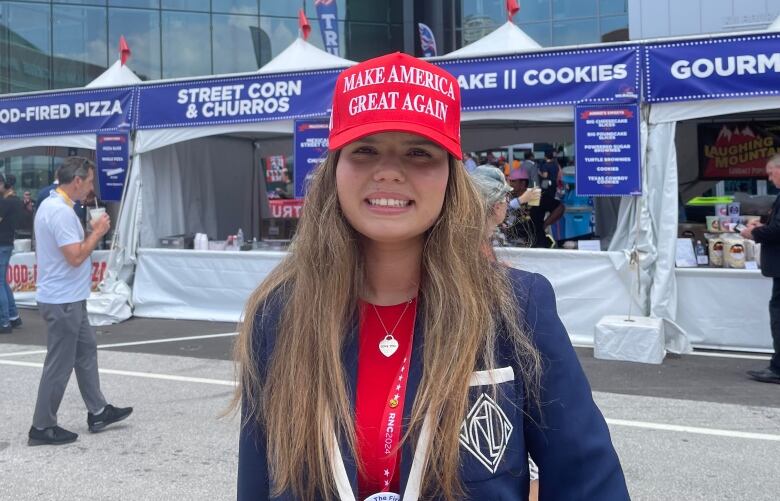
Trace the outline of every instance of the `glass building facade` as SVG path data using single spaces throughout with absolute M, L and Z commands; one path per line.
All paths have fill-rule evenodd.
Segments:
M 0 93 L 9 93 L 82 86 L 96 77 L 118 58 L 118 37 L 124 35 L 132 51 L 129 67 L 144 80 L 254 71 L 283 50 L 298 36 L 297 10 L 304 7 L 313 29 L 310 42 L 323 46 L 313 0 L 37 0 L 37 1 L 0 1 Z M 342 56 L 359 59 L 403 48 L 402 3 L 389 0 L 358 1 L 336 0 L 341 19 L 339 26 Z
M 0 1 L 0 94 L 82 86 L 96 77 L 117 59 L 119 35 L 125 35 L 133 53 L 129 65 L 143 80 L 254 71 L 289 45 L 298 35 L 297 11 L 304 7 L 313 29 L 309 41 L 321 47 L 322 41 L 313 0 L 32 0 L 28 1 Z M 338 10 L 341 57 L 360 60 L 393 51 L 420 53 L 415 23 L 424 22 L 433 28 L 442 54 L 477 40 L 506 21 L 505 0 L 417 0 L 335 0 Z M 627 0 L 523 0 L 514 21 L 542 46 L 558 46 L 628 39 Z
M 584 44 L 624 40 L 628 40 L 628 13 L 627 0 L 523 0 L 518 2 L 521 8 L 514 20 L 529 36 L 545 47 Z M 461 9 L 453 16 L 461 21 L 455 25 L 454 40 L 456 45 L 464 45 L 475 41 L 506 21 L 505 0 L 464 0 L 455 5 Z
M 28 0 L 0 1 L 0 94 L 80 87 L 97 77 L 118 58 L 118 39 L 124 35 L 133 53 L 128 65 L 142 80 L 196 76 L 254 71 L 283 50 L 298 36 L 298 10 L 303 8 L 313 29 L 309 41 L 318 46 L 323 46 L 314 0 Z M 337 6 L 341 57 L 359 61 L 394 51 L 421 54 L 416 23 L 427 23 L 435 33 L 440 55 L 477 40 L 506 21 L 505 0 L 334 0 Z M 628 39 L 627 0 L 520 0 L 521 10 L 513 20 L 542 46 L 556 46 Z M 49 154 L 0 157 L 0 173 L 15 175 L 19 183 L 17 191 L 31 190 L 34 197 L 38 188 L 49 184 L 61 159 Z

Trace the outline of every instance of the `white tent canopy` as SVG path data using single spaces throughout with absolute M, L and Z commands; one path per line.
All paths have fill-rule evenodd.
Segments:
M 766 29 L 766 31 L 771 32 L 776 32 L 780 31 L 780 14 Z
M 138 130 L 136 137 L 136 153 L 142 153 L 180 142 L 205 137 L 243 132 L 259 134 L 267 133 L 274 134 L 291 134 L 293 129 L 293 120 L 278 120 L 243 124 L 190 127 L 179 127 L 164 129 Z M 356 62 L 333 55 L 320 49 L 299 37 L 288 47 L 256 72 L 260 74 L 289 73 L 344 68 L 356 64 Z
M 118 60 L 104 72 L 91 82 L 86 85 L 86 88 L 94 88 L 116 86 L 132 85 L 141 82 L 141 79 L 131 70 L 125 65 L 121 63 L 121 60 Z
M 34 147 L 49 147 L 54 146 L 95 150 L 97 137 L 93 134 L 80 134 L 34 137 L 7 139 L 0 140 L 0 153 Z M 131 85 L 141 81 L 128 67 L 117 60 L 114 64 L 94 80 L 84 87 L 88 88 L 98 88 Z
M 542 50 L 543 48 L 512 21 L 508 21 L 492 32 L 478 40 L 464 47 L 439 57 L 429 59 L 433 61 L 444 61 L 499 56 L 511 56 L 519 53 Z M 572 122 L 574 117 L 573 107 L 569 106 L 560 107 L 520 108 L 501 110 L 479 111 L 465 111 L 460 118 L 464 122 L 491 120 L 527 121 L 540 122 Z M 513 139 L 507 138 L 498 142 L 513 142 Z
M 543 48 L 538 43 L 529 36 L 520 28 L 511 21 L 508 21 L 492 32 L 478 40 L 457 50 L 449 53 L 441 57 L 443 59 L 459 59 L 499 55 L 513 54 L 528 51 L 537 50 Z
M 620 252 L 627 256 L 631 249 L 639 250 L 640 275 L 636 299 L 641 306 L 641 314 L 656 316 L 667 320 L 667 349 L 674 352 L 690 351 L 690 345 L 680 330 L 675 328 L 676 290 L 673 283 L 674 259 L 673 236 L 668 228 L 659 229 L 660 224 L 668 218 L 671 210 L 676 216 L 676 204 L 669 205 L 672 199 L 676 200 L 676 161 L 673 174 L 669 162 L 649 146 L 651 140 L 661 143 L 671 140 L 674 130 L 667 127 L 652 129 L 642 120 L 641 149 L 646 172 L 653 172 L 656 180 L 644 175 L 644 196 L 622 199 L 616 231 L 609 247 L 609 251 Z M 497 111 L 464 112 L 461 117 L 463 122 L 479 122 L 476 128 L 464 123 L 463 144 L 466 149 L 478 140 L 493 138 L 497 144 L 519 139 L 534 141 L 546 130 L 529 122 L 547 122 L 546 132 L 564 138 L 571 138 L 574 106 L 509 109 Z M 445 60 L 503 56 L 509 56 L 523 52 L 537 51 L 542 47 L 509 20 L 508 22 L 476 42 L 436 59 Z M 653 283 L 657 267 L 660 272 L 660 287 Z M 510 130 L 511 122 L 524 131 Z M 492 132 L 483 126 L 495 123 Z M 665 190 L 657 191 L 653 186 L 666 186 Z M 671 261 L 671 278 L 666 270 Z
M 127 280 L 132 272 L 136 249 L 140 246 L 155 246 L 158 238 L 170 234 L 204 232 L 212 238 L 223 238 L 227 228 L 234 232 L 239 225 L 248 235 L 259 230 L 259 221 L 250 215 L 268 211 L 259 158 L 271 154 L 290 154 L 292 145 L 290 139 L 294 125 L 294 120 L 271 120 L 251 123 L 137 130 L 134 144 L 134 166 L 127 181 L 128 186 L 119 218 L 117 248 L 109 263 L 109 274 Z M 256 72 L 263 75 L 339 69 L 357 63 L 328 53 L 299 38 Z
M 257 71 L 262 74 L 307 71 L 340 68 L 351 66 L 357 63 L 356 62 L 336 56 L 321 49 L 306 41 L 299 37 L 289 46 Z

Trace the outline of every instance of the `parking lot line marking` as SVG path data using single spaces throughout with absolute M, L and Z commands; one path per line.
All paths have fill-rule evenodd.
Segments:
M 610 425 L 632 427 L 646 429 L 652 429 L 662 431 L 667 431 L 707 435 L 725 437 L 757 440 L 780 441 L 780 435 L 745 432 L 719 429 L 696 427 L 666 424 L 638 421 L 615 419 L 606 418 L 606 422 Z
M 170 338 L 157 339 L 119 343 L 103 344 L 97 345 L 98 349 L 133 346 L 162 343 L 196 340 L 213 338 L 228 337 L 233 337 L 238 335 L 238 332 L 232 332 L 226 333 L 201 335 L 193 336 Z M 48 350 L 33 350 L 29 351 L 5 353 L 0 353 L 0 357 L 9 357 L 30 355 L 45 354 Z
M 205 339 L 225 337 L 233 337 L 238 335 L 238 332 L 232 332 L 228 333 L 224 333 L 192 336 L 171 338 L 156 339 L 130 342 L 97 345 L 99 349 L 106 348 L 134 346 L 150 344 L 185 341 Z
M 234 387 L 236 383 L 230 380 L 223 380 L 207 378 L 194 377 L 144 372 L 109 369 L 100 368 L 99 371 L 102 374 L 106 374 L 136 377 L 150 379 L 155 379 L 182 382 L 208 384 Z M 5 365 L 25 367 L 40 368 L 44 367 L 42 363 L 18 361 L 12 360 L 0 360 L 0 365 Z
M 0 357 L 10 357 L 30 355 L 43 354 L 47 353 L 47 350 L 34 350 L 30 351 L 14 352 L 4 353 L 0 353 Z
M 771 356 L 753 355 L 746 354 L 728 353 L 704 352 L 698 352 L 694 351 L 693 353 L 689 354 L 690 355 L 707 357 L 724 358 L 744 359 L 755 360 L 765 360 L 767 361 L 771 359 Z
M 780 435 L 745 432 L 719 429 L 687 426 L 629 420 L 605 418 L 608 425 L 619 426 L 694 434 L 743 439 L 774 441 L 780 442 Z M 144 372 L 107 369 L 100 368 L 99 373 L 106 374 L 181 382 L 216 385 L 234 387 L 236 383 L 231 380 L 224 380 Z M 43 367 L 42 363 L 8 360 L 0 360 L 0 365 L 39 368 Z

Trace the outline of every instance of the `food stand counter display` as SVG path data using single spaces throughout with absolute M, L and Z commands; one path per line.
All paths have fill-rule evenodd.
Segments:
M 241 318 L 243 308 L 250 294 L 287 253 L 279 248 L 243 252 L 183 251 L 168 249 L 139 249 L 134 292 L 135 316 L 145 317 L 235 322 Z M 619 252 L 598 252 L 508 248 L 495 248 L 499 257 L 505 264 L 533 272 L 544 273 L 555 289 L 562 319 L 575 343 L 591 344 L 593 340 L 593 326 L 604 315 L 627 314 L 631 308 L 635 313 L 640 310 L 631 293 L 631 273 L 626 255 Z M 623 290 L 618 294 L 614 284 L 621 284 Z
M 742 215 L 742 204 L 731 197 L 698 197 L 686 204 L 686 213 L 690 219 L 704 219 L 705 223 L 680 223 L 675 275 L 678 289 L 678 323 L 687 333 L 693 346 L 704 348 L 772 352 L 768 310 L 765 305 L 771 294 L 771 281 L 760 273 L 760 245 L 741 237 L 738 231 L 752 220 L 760 219 L 759 215 Z M 755 204 L 745 204 L 750 212 L 766 212 L 755 208 Z
M 18 306 L 27 307 L 37 307 L 35 298 L 37 275 L 36 257 L 34 252 L 18 252 L 11 255 L 7 271 L 7 281 L 14 294 L 14 298 Z M 92 290 L 97 292 L 97 286 L 104 278 L 110 251 L 98 250 L 92 253 Z
M 138 260 L 133 291 L 134 315 L 142 317 L 234 322 L 239 321 L 244 306 L 251 293 L 283 258 L 286 253 L 281 250 L 261 250 L 245 252 L 229 251 L 211 251 L 141 248 L 138 252 Z
M 677 282 L 679 302 L 677 322 L 687 333 L 692 344 L 698 347 L 743 351 L 759 351 L 772 352 L 767 302 L 771 294 L 772 283 L 757 270 L 704 268 L 679 268 L 675 270 Z

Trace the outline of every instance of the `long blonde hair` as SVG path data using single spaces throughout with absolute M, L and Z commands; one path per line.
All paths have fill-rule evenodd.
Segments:
M 335 172 L 339 154 L 330 152 L 310 183 L 302 216 L 288 255 L 259 286 L 248 301 L 235 350 L 240 380 L 233 403 L 237 407 L 243 396 L 245 419 L 256 421 L 267 433 L 268 462 L 274 495 L 290 490 L 296 500 L 335 495 L 330 453 L 334 431 L 342 438 L 356 458 L 354 416 L 350 403 L 342 351 L 348 339 L 364 277 L 359 234 L 347 223 L 338 203 Z M 450 158 L 448 183 L 443 209 L 436 223 L 428 230 L 423 252 L 420 289 L 421 315 L 424 337 L 423 372 L 404 442 L 417 435 L 427 412 L 435 420 L 429 453 L 424 466 L 423 494 L 455 499 L 462 495 L 458 434 L 467 411 L 469 380 L 474 369 L 494 367 L 496 341 L 500 331 L 513 345 L 529 399 L 536 400 L 538 393 L 540 365 L 538 353 L 522 328 L 522 316 L 504 268 L 490 263 L 481 251 L 486 212 L 461 162 Z M 283 306 L 276 328 L 275 345 L 267 367 L 260 368 L 257 354 L 263 351 L 268 333 L 253 336 L 256 317 L 264 311 L 270 298 L 277 298 Z

